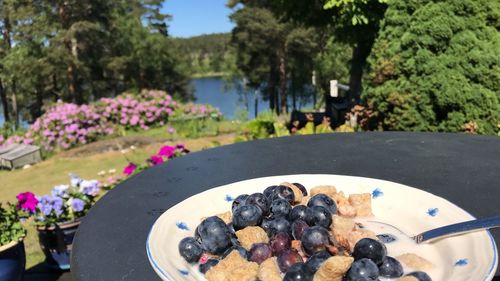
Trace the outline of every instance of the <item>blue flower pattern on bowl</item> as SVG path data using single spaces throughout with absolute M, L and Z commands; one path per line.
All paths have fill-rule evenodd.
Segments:
M 383 191 L 379 188 L 375 188 L 372 192 L 372 198 L 375 199 L 380 197 L 384 195 Z
M 231 195 L 227 194 L 224 199 L 226 202 L 230 202 L 234 201 L 235 197 L 234 199 Z
M 178 229 L 188 231 L 190 230 L 187 224 L 183 222 L 177 222 L 176 225 Z
M 427 212 L 428 215 L 433 217 L 437 216 L 437 215 L 439 211 L 439 209 L 437 208 L 429 208 Z
M 185 270 L 178 269 L 179 272 L 184 276 L 190 275 L 189 274 L 189 272 Z
M 464 258 L 466 259 L 459 259 L 455 264 L 455 266 L 459 266 L 462 267 L 468 265 L 469 261 L 468 263 L 468 259 Z

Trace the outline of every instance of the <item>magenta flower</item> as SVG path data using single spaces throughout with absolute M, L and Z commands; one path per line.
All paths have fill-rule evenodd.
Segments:
M 131 163 L 130 163 L 123 169 L 123 173 L 129 176 L 132 174 L 133 174 L 137 167 L 135 164 Z
M 17 208 L 31 213 L 35 213 L 37 204 L 38 204 L 38 201 L 33 193 L 29 192 L 25 192 L 17 195 L 16 198 L 18 199 L 18 203 Z
M 175 151 L 176 148 L 171 146 L 166 145 L 162 147 L 161 148 L 157 155 L 160 156 L 165 156 L 170 158 L 171 157 L 174 155 Z
M 162 164 L 164 162 L 163 157 L 156 155 L 154 155 L 150 157 L 150 161 L 153 165 L 154 166 Z

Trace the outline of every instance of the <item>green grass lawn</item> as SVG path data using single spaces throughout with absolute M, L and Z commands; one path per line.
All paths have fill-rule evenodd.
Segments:
M 158 142 L 123 153 L 119 151 L 112 151 L 84 156 L 74 157 L 65 157 L 60 154 L 57 154 L 46 160 L 27 169 L 20 169 L 12 171 L 0 170 L 0 202 L 16 202 L 15 196 L 21 192 L 30 191 L 38 195 L 43 195 L 49 193 L 54 186 L 60 184 L 69 184 L 69 173 L 74 173 L 85 179 L 104 179 L 96 174 L 101 171 L 108 171 L 111 169 L 116 169 L 116 175 L 121 175 L 123 167 L 127 164 L 129 160 L 137 163 L 141 163 L 151 155 L 155 154 L 164 143 Z M 217 136 L 194 139 L 184 139 L 174 135 L 171 140 L 166 143 L 170 145 L 178 143 L 183 143 L 192 151 L 196 151 L 218 145 L 223 145 L 232 143 L 234 139 L 234 134 L 225 134 Z M 43 261 L 44 257 L 39 246 L 35 228 L 31 222 L 27 222 L 26 226 L 28 230 L 28 234 L 25 240 L 27 259 L 26 269 L 27 269 Z M 141 134 L 141 136 L 145 136 L 156 137 L 165 139 L 165 128 L 157 128 Z

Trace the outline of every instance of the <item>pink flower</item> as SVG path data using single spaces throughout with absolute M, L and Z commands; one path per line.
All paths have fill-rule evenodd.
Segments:
M 168 133 L 172 134 L 176 132 L 175 128 L 171 127 L 170 126 L 167 130 Z
M 23 192 L 25 193 L 20 193 L 15 197 L 18 199 L 18 203 L 17 208 L 31 213 L 35 213 L 37 204 L 38 204 L 38 201 L 33 193 L 29 192 Z
M 162 157 L 157 155 L 154 155 L 150 157 L 150 161 L 153 165 L 154 166 L 162 164 L 164 161 Z
M 175 151 L 175 147 L 171 147 L 171 146 L 166 145 L 162 147 L 161 148 L 157 155 L 160 156 L 164 156 L 169 157 L 169 158 L 173 156 Z
M 133 174 L 137 167 L 135 164 L 131 163 L 130 163 L 123 169 L 123 173 L 129 176 L 132 174 Z

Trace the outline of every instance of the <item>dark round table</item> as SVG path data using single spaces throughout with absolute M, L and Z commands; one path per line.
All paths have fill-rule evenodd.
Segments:
M 449 200 L 477 217 L 500 215 L 500 137 L 459 134 L 384 132 L 368 132 L 364 133 L 339 133 L 279 138 L 233 144 L 190 154 L 146 170 L 120 184 L 103 197 L 91 210 L 80 226 L 74 241 L 71 268 L 73 277 L 77 280 L 93 281 L 104 280 L 160 280 L 150 265 L 146 254 L 145 245 L 148 233 L 155 220 L 168 208 L 189 197 L 207 189 L 237 181 L 258 177 L 277 175 L 311 173 L 350 175 L 389 180 L 425 190 Z M 500 229 L 491 230 L 496 242 L 500 246 Z M 495 280 L 500 280 L 500 270 L 497 271 Z

